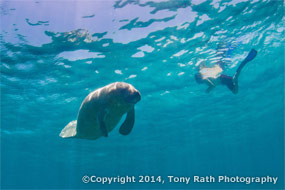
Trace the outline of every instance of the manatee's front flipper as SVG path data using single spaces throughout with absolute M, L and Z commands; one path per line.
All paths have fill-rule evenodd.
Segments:
M 104 121 L 105 113 L 104 111 L 100 112 L 99 111 L 98 118 L 99 122 L 99 126 L 103 136 L 106 137 L 108 137 L 108 132 Z
M 124 121 L 119 130 L 119 132 L 123 135 L 128 135 L 131 131 L 134 125 L 135 117 L 135 111 L 133 107 L 127 114 L 125 121 Z

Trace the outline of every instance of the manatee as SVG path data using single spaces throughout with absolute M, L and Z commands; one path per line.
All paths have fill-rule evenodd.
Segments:
M 124 114 L 127 113 L 126 118 L 120 127 L 119 132 L 123 135 L 128 135 L 131 131 L 134 125 L 135 119 L 135 110 L 134 106 L 142 98 L 138 90 L 137 90 L 130 84 L 122 82 L 115 82 L 91 92 L 84 100 L 81 105 L 78 113 L 77 120 L 71 122 L 67 124 L 61 132 L 60 135 L 63 138 L 70 138 L 68 137 L 87 139 L 93 140 L 97 139 L 102 136 L 107 137 L 109 132 L 112 131 L 119 122 Z

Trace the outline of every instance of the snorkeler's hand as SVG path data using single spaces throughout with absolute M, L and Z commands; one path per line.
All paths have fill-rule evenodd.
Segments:
M 208 78 L 206 80 L 208 83 L 208 85 L 213 86 L 215 86 L 213 82 Z
M 210 93 L 210 92 L 214 87 L 215 86 L 210 86 L 206 89 L 206 93 Z

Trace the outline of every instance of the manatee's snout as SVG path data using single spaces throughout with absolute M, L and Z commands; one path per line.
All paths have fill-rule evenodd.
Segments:
M 136 90 L 132 90 L 134 91 L 130 92 L 128 99 L 129 102 L 134 104 L 141 100 L 141 96 L 139 92 Z

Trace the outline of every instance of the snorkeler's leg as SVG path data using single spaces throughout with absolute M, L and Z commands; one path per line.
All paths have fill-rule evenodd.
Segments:
M 222 74 L 219 78 L 220 78 L 221 84 L 225 85 L 233 92 L 231 93 L 237 94 L 238 92 L 238 84 L 237 80 L 236 82 L 234 82 L 233 77 L 225 75 Z

